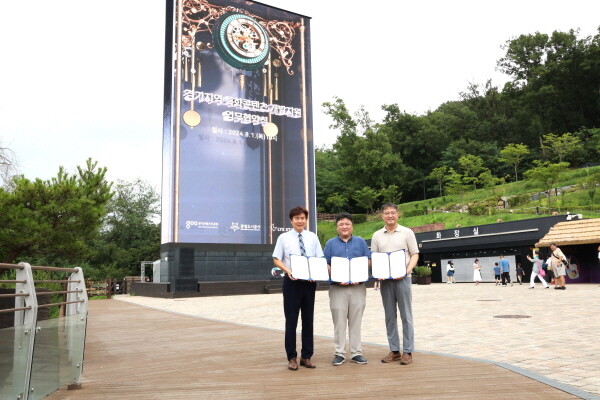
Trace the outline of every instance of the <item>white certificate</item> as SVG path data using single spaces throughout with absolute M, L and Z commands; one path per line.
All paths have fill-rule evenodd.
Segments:
M 310 257 L 308 259 L 310 270 L 310 279 L 316 281 L 330 281 L 329 273 L 326 258 L 322 257 Z
M 372 276 L 377 279 L 390 279 L 389 260 L 389 256 L 387 253 L 375 252 L 371 252 L 371 260 Z
M 346 283 L 350 283 L 350 278 L 349 259 L 342 257 L 331 257 L 331 279 L 333 282 Z
M 364 256 L 350 259 L 342 257 L 331 257 L 331 279 L 333 282 L 346 283 L 358 283 L 368 281 L 369 277 L 368 270 L 368 257 Z
M 391 252 L 389 256 L 390 262 L 390 276 L 393 278 L 405 277 L 406 273 L 406 254 L 405 250 L 398 250 L 400 251 Z
M 292 277 L 295 279 L 309 280 L 310 278 L 309 266 L 307 257 L 298 255 L 290 255 L 290 265 L 292 273 Z
M 369 259 L 365 256 L 361 256 L 363 257 L 358 257 L 351 259 L 350 266 L 350 272 L 351 282 L 354 283 L 365 282 L 369 280 Z
M 379 279 L 393 279 L 403 277 L 406 275 L 406 250 L 399 250 L 389 253 L 374 252 L 371 254 L 372 268 L 372 277 Z
M 290 261 L 292 273 L 292 277 L 296 279 L 318 281 L 316 280 L 325 281 L 329 281 L 329 273 L 326 259 L 323 257 L 309 257 L 297 255 L 290 255 Z

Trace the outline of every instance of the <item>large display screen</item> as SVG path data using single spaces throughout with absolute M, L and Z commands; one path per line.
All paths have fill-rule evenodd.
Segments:
M 280 234 L 290 228 L 288 210 L 299 204 L 311 210 L 309 228 L 315 230 L 316 219 L 310 66 L 310 31 L 309 18 L 259 3 L 234 0 L 169 0 L 167 4 L 167 24 L 163 155 L 162 243 L 220 243 L 273 244 Z

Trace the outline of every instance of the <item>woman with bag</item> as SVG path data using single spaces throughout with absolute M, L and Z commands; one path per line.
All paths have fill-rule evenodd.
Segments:
M 555 289 L 560 290 L 565 290 L 566 288 L 565 283 L 566 285 L 566 265 L 568 265 L 567 259 L 561 250 L 557 246 L 554 242 L 550 246 L 551 252 L 551 264 L 554 275 L 556 286 L 555 284 Z
M 543 261 L 539 258 L 540 254 L 539 251 L 535 251 L 535 254 L 533 259 L 527 254 L 527 259 L 533 263 L 532 267 L 532 271 L 530 281 L 530 289 L 535 289 L 535 279 L 537 276 L 544 286 L 547 290 L 549 287 L 547 283 L 544 279 L 545 273 L 544 269 L 542 267 Z

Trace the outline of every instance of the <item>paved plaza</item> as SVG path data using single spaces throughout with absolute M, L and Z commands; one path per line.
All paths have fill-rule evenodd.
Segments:
M 600 330 L 600 284 L 569 285 L 565 291 L 544 288 L 538 283 L 534 290 L 528 290 L 528 284 L 501 287 L 489 282 L 478 286 L 468 283 L 451 284 L 412 285 L 416 346 L 415 363 L 419 360 L 418 351 L 463 357 L 510 365 L 518 370 L 600 396 L 600 342 L 597 337 Z M 229 296 L 168 299 L 121 295 L 115 299 L 162 310 L 215 320 L 284 331 L 282 294 Z M 377 362 L 388 353 L 381 299 L 378 291 L 367 289 L 367 306 L 363 320 L 363 342 L 383 346 L 379 354 L 363 354 L 371 362 Z M 333 330 L 327 291 L 318 291 L 315 305 L 315 335 L 332 338 Z M 316 348 L 316 352 L 333 352 L 333 342 L 330 349 Z M 279 351 L 284 359 L 283 342 Z

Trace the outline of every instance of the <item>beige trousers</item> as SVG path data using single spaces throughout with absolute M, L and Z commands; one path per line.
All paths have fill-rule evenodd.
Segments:
M 362 354 L 361 333 L 361 326 L 363 313 L 366 305 L 366 288 L 364 284 L 343 286 L 341 285 L 331 285 L 329 290 L 330 306 L 334 327 L 334 338 L 335 354 L 345 358 L 346 350 L 346 332 L 348 327 L 349 345 L 349 350 L 352 357 Z

